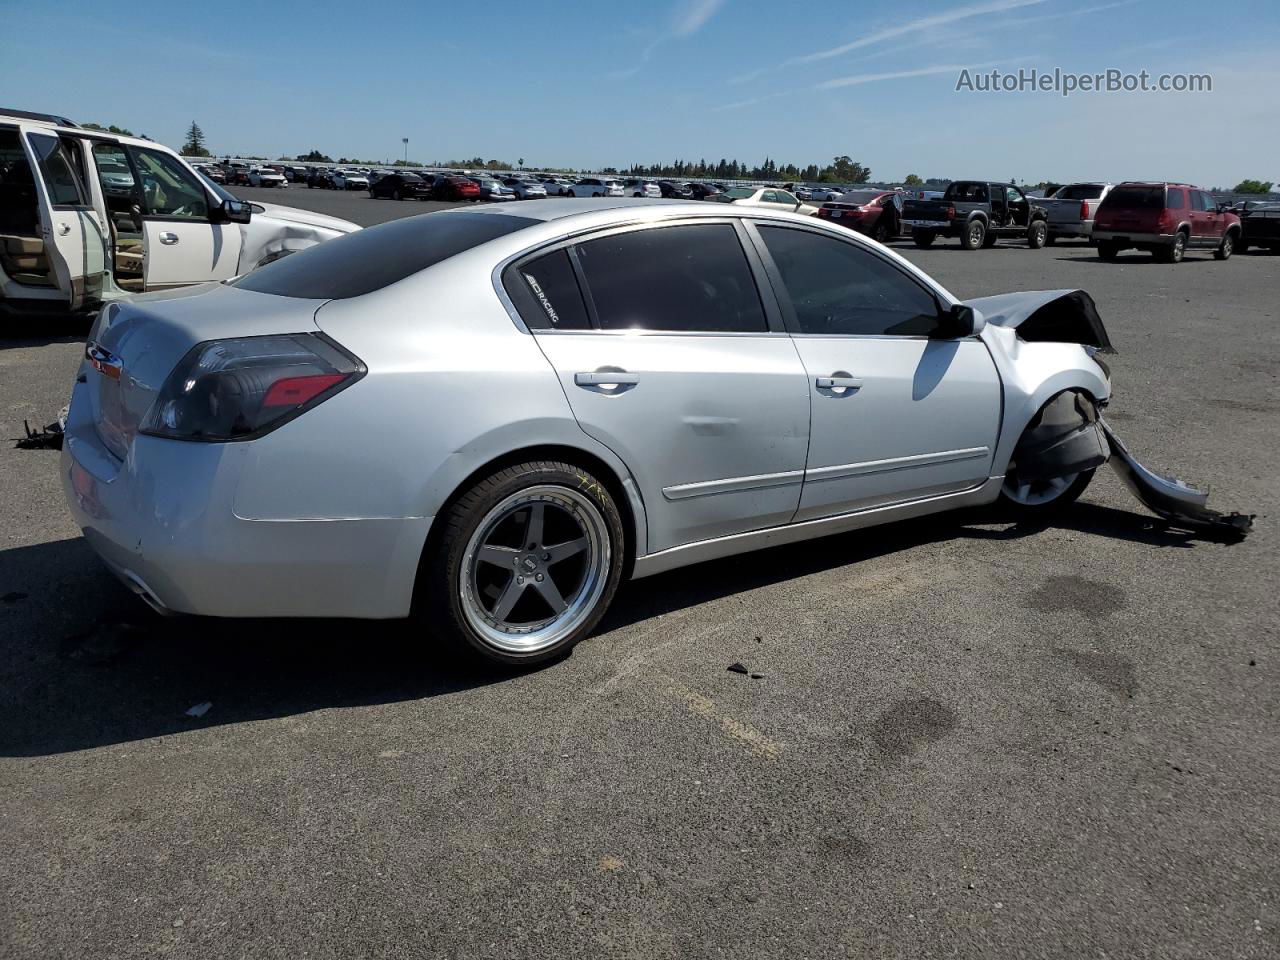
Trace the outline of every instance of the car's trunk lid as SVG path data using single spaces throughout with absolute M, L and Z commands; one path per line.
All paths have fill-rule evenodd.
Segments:
M 246 291 L 220 284 L 207 284 L 175 292 L 147 295 L 106 307 L 96 321 L 87 344 L 84 370 L 93 420 L 100 438 L 110 452 L 123 461 L 139 426 L 173 369 L 192 347 L 206 340 L 315 331 L 314 313 L 325 301 L 296 299 Z

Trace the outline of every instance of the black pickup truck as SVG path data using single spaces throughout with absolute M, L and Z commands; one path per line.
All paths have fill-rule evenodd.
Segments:
M 1268 249 L 1273 252 L 1280 251 L 1280 202 L 1256 201 L 1244 201 L 1230 209 L 1240 218 L 1241 232 L 1236 244 L 1237 252 L 1244 253 L 1252 246 Z
M 928 248 L 938 236 L 959 237 L 963 248 L 969 250 L 991 246 L 1000 238 L 1025 238 L 1032 249 L 1044 247 L 1047 237 L 1047 213 L 1044 207 L 1033 204 L 1020 188 L 1009 183 L 978 181 L 955 181 L 948 186 L 942 198 L 937 200 L 906 200 L 901 218 L 917 246 Z

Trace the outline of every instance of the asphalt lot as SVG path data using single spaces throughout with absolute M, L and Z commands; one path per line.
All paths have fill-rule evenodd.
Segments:
M 1255 534 L 1239 545 L 1202 539 L 1153 522 L 1105 468 L 1060 527 L 1023 529 L 975 515 L 933 518 L 686 569 L 626 586 L 602 630 L 562 663 L 522 676 L 497 675 L 454 664 L 402 625 L 352 622 L 229 623 L 155 619 L 98 565 L 64 510 L 53 451 L 0 452 L 0 956 L 11 957 L 257 956 L 604 957 L 1273 957 L 1280 953 L 1280 643 L 1280 567 L 1272 528 L 1280 489 L 1280 256 L 1255 253 L 1220 264 L 1200 252 L 1173 266 L 1136 254 L 1105 265 L 1084 245 L 968 251 L 943 241 L 930 251 L 896 246 L 961 296 L 1079 286 L 1092 292 L 1117 346 L 1112 422 L 1143 462 L 1211 486 L 1217 507 L 1259 513 Z M 30 321 L 0 331 L 0 425 L 6 438 L 53 418 L 67 399 L 84 328 Z M 371 223 L 431 207 L 293 188 L 239 192 Z M 735 661 L 764 676 L 756 680 L 725 670 Z

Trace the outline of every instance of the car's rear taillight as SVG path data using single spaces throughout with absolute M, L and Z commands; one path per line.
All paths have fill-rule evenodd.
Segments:
M 1157 229 L 1163 232 L 1168 232 L 1171 225 L 1171 218 L 1168 209 L 1162 209 L 1158 217 L 1157 224 Z
M 266 434 L 344 389 L 364 375 L 366 369 L 361 361 L 321 335 L 297 334 L 208 341 L 197 345 L 175 367 L 141 425 L 140 433 L 175 439 L 215 442 L 249 440 Z
M 949 220 L 954 220 L 956 217 L 956 211 L 954 205 L 947 207 L 947 211 L 946 218 Z
M 1081 202 L 1079 217 L 1081 221 L 1087 221 L 1089 217 L 1090 209 L 1088 200 L 1085 200 Z

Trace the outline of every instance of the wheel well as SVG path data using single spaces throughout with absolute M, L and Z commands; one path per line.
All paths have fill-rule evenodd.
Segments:
M 456 500 L 483 478 L 499 470 L 521 463 L 538 460 L 554 460 L 566 462 L 590 471 L 605 485 L 618 507 L 622 519 L 625 538 L 623 579 L 629 579 L 637 551 L 637 519 L 621 479 L 610 465 L 598 456 L 582 449 L 565 445 L 543 444 L 514 450 L 493 459 L 475 470 L 459 483 L 436 511 L 437 519 L 445 514 Z M 423 560 L 438 550 L 443 525 L 433 521 L 423 552 Z

